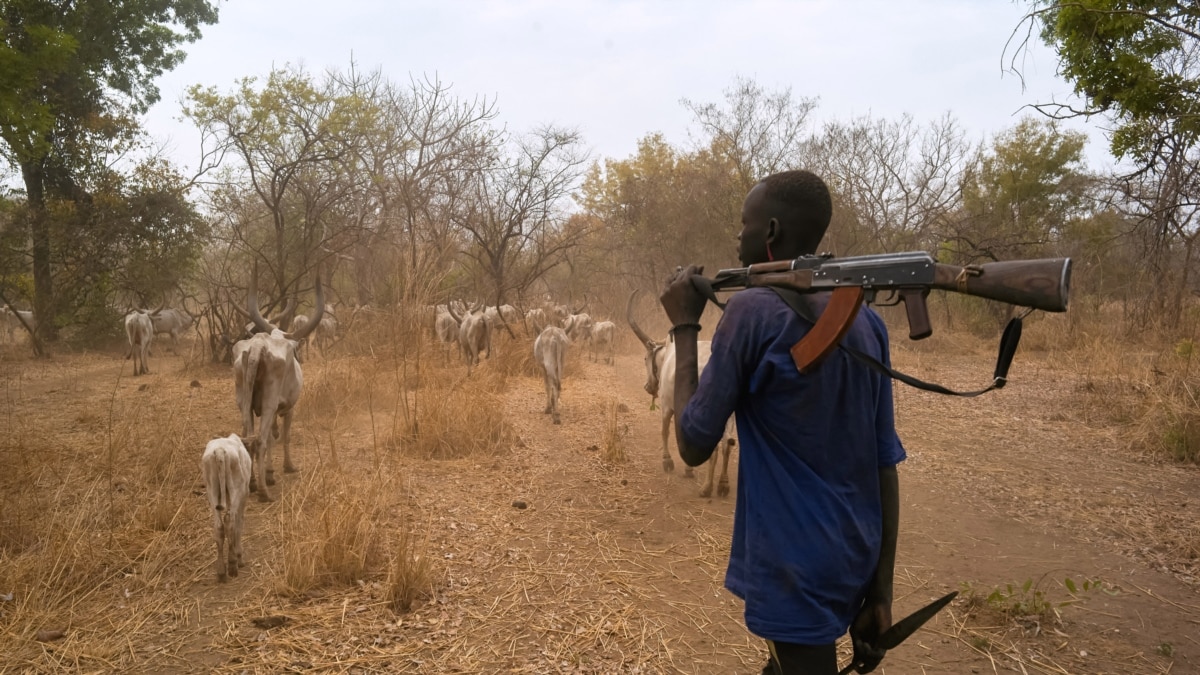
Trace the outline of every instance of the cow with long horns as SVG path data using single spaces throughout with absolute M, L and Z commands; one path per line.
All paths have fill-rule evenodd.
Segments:
M 319 326 L 325 306 L 319 275 L 316 281 L 316 303 L 314 311 L 303 328 L 289 333 L 267 322 L 259 312 L 257 298 L 257 269 L 254 270 L 248 295 L 248 314 L 259 332 L 235 344 L 232 351 L 237 403 L 242 414 L 244 442 L 252 449 L 253 468 L 251 472 L 250 489 L 258 492 L 259 501 L 272 501 L 267 486 L 274 484 L 272 457 L 273 439 L 281 434 L 278 418 L 282 418 L 282 435 L 285 473 L 297 470 L 290 457 L 290 430 L 293 412 L 302 390 L 303 376 L 298 351 L 299 343 Z M 260 419 L 257 436 L 255 432 L 255 416 Z
M 634 291 L 628 300 L 626 318 L 631 328 L 646 349 L 644 360 L 647 380 L 643 388 L 653 397 L 657 397 L 661 408 L 663 469 L 667 472 L 673 471 L 674 467 L 668 444 L 672 421 L 676 412 L 674 407 L 675 371 L 675 346 L 672 340 L 656 341 L 650 338 L 638 325 L 633 317 L 633 308 L 639 291 Z M 727 496 L 729 492 L 728 465 L 732 448 L 736 444 L 733 417 L 727 421 L 724 436 L 716 451 L 708 461 L 709 470 L 706 483 L 699 495 L 708 498 L 712 494 L 718 459 L 721 465 L 720 477 L 716 487 L 718 496 Z M 698 365 L 701 373 L 710 358 L 711 341 L 698 341 L 697 346 L 699 360 Z M 690 477 L 694 474 L 689 465 L 685 470 L 685 476 Z

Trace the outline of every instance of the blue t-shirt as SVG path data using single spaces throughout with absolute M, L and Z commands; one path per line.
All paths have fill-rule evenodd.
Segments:
M 907 457 L 895 431 L 891 381 L 836 349 L 807 376 L 799 373 L 788 350 L 811 329 L 773 290 L 760 288 L 741 291 L 730 299 L 712 340 L 712 352 L 696 392 L 681 416 L 682 435 L 694 446 L 712 447 L 719 443 L 727 417 L 735 412 L 740 447 L 735 518 L 726 587 L 745 601 L 745 624 L 753 634 L 776 641 L 813 645 L 830 644 L 845 633 L 861 605 L 881 552 L 882 526 L 878 468 L 897 465 Z M 878 314 L 864 307 L 843 342 L 889 364 L 887 329 Z M 814 296 L 819 310 L 828 297 Z

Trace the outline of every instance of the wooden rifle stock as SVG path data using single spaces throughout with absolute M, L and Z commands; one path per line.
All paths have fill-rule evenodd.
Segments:
M 1067 308 L 1069 292 L 1070 260 L 1059 258 L 994 262 L 964 267 L 942 264 L 935 264 L 934 279 L 930 287 L 967 294 L 1016 305 L 1052 312 L 1064 312 Z

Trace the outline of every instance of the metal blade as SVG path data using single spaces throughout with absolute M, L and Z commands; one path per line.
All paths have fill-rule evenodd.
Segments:
M 916 611 L 893 625 L 880 636 L 877 646 L 885 650 L 891 650 L 900 644 L 909 637 L 947 605 L 957 596 L 958 591 L 954 591 Z
M 893 649 L 909 637 L 955 598 L 959 592 L 954 591 L 922 608 L 893 625 L 881 635 L 876 647 L 884 651 Z M 859 665 L 853 658 L 849 664 L 839 671 L 838 675 L 848 675 Z

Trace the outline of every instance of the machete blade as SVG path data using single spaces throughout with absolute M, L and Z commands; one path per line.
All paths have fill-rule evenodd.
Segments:
M 958 591 L 954 591 L 920 609 L 894 624 L 880 636 L 877 647 L 886 650 L 891 650 L 900 644 L 909 637 L 957 596 Z
M 957 596 L 958 592 L 954 591 L 922 608 L 893 625 L 881 635 L 876 648 L 885 651 L 893 649 L 909 637 Z M 853 659 L 846 667 L 839 671 L 838 675 L 847 675 L 857 668 L 860 664 Z

